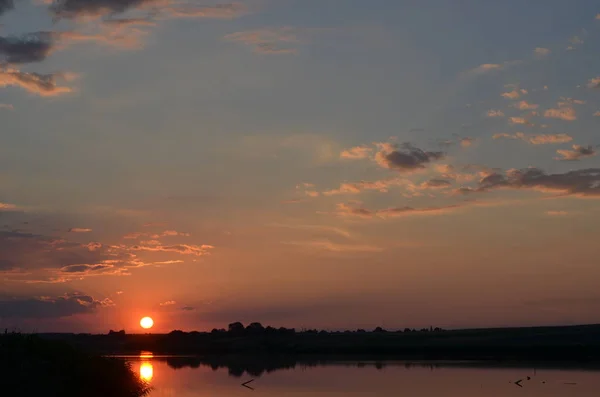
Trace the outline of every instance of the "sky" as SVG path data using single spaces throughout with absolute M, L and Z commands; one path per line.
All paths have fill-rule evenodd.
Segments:
M 289 327 L 331 329 L 433 327 L 455 328 L 597 323 L 599 310 L 600 201 L 600 4 L 591 0 L 482 1 L 478 0 L 250 0 L 235 2 L 212 0 L 0 0 L 0 328 L 45 332 L 140 332 L 139 318 L 152 316 L 156 331 L 222 329 L 235 320 Z

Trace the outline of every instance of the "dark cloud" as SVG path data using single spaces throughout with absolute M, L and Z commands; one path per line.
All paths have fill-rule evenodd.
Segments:
M 435 207 L 414 208 L 409 206 L 395 207 L 379 210 L 370 210 L 359 206 L 342 203 L 337 205 L 337 209 L 336 214 L 340 216 L 344 216 L 368 218 L 372 218 L 376 217 L 383 218 L 392 218 L 413 215 L 440 215 L 454 211 L 464 206 L 464 204 L 451 205 Z
M 4 62 L 15 64 L 40 62 L 47 58 L 53 48 L 53 35 L 49 32 L 37 32 L 19 36 L 0 37 L 0 59 Z
M 0 15 L 4 14 L 4 13 L 13 9 L 14 9 L 14 1 L 12 0 L 0 0 Z
M 433 161 L 441 159 L 446 155 L 442 152 L 436 151 L 425 151 L 408 143 L 404 143 L 399 147 L 396 145 L 388 143 L 378 144 L 380 150 L 375 157 L 376 162 L 382 167 L 397 170 L 403 172 L 409 172 L 425 168 L 425 165 Z
M 177 5 L 176 2 L 168 0 L 55 0 L 50 8 L 52 13 L 57 17 L 71 19 L 85 17 L 115 16 L 134 9 L 141 10 L 146 10 L 153 14 L 161 11 L 168 16 L 178 18 L 201 18 L 224 19 L 231 19 L 239 17 L 247 13 L 248 9 L 242 4 L 237 2 L 225 3 L 213 5 Z M 122 19 L 122 21 L 131 21 L 135 19 Z
M 113 306 L 114 304 L 109 299 L 101 300 L 97 300 L 90 296 L 79 294 L 71 294 L 60 297 L 54 298 L 42 298 L 20 299 L 4 300 L 0 301 L 0 318 L 20 318 L 24 319 L 43 318 L 56 318 L 67 317 L 78 314 L 92 313 L 101 307 Z
M 187 307 L 182 307 L 181 310 L 184 311 L 194 311 L 195 309 L 194 307 L 186 306 Z
M 465 194 L 483 192 L 498 189 L 526 189 L 587 197 L 600 197 L 600 168 L 592 168 L 572 171 L 560 174 L 547 174 L 543 170 L 536 168 L 528 168 L 519 170 L 510 170 L 503 174 L 498 172 L 492 173 L 486 176 L 479 181 L 478 186 L 474 188 L 466 187 L 461 188 L 456 192 Z
M 29 282 L 42 281 L 64 282 L 74 277 L 81 277 L 85 275 L 113 275 L 126 274 L 127 269 L 144 265 L 134 254 L 113 247 L 94 242 L 82 244 L 58 238 L 17 231 L 0 231 L 0 272 L 29 272 L 23 281 Z
M 138 8 L 157 2 L 153 0 L 55 0 L 50 9 L 57 17 L 68 18 L 74 18 L 88 16 L 114 15 L 121 14 L 132 8 Z

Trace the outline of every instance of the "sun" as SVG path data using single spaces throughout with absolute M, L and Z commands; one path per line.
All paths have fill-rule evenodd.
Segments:
M 145 329 L 149 329 L 153 327 L 154 323 L 153 319 L 149 317 L 145 317 L 140 320 L 140 326 Z

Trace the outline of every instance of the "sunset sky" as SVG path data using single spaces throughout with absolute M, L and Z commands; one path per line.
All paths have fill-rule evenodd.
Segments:
M 111 328 L 140 333 L 139 318 L 154 317 L 154 331 L 207 330 L 237 321 L 301 328 L 391 328 L 440 326 L 445 328 L 588 323 L 600 322 L 600 27 L 600 4 L 592 0 L 458 0 L 251 0 L 236 2 L 168 0 L 0 0 L 0 328 L 45 331 L 106 332 Z

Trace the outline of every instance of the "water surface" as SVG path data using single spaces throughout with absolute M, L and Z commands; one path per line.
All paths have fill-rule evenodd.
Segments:
M 332 362 L 309 365 L 298 363 L 286 366 L 279 362 L 272 365 L 241 364 L 237 365 L 208 364 L 191 358 L 159 357 L 146 356 L 140 357 L 128 357 L 133 369 L 154 387 L 150 397 L 170 397 L 247 396 L 251 395 L 272 396 L 373 396 L 390 397 L 394 396 L 421 397 L 524 397 L 597 397 L 600 390 L 600 372 L 591 369 L 555 368 L 518 368 L 484 367 L 471 364 L 448 364 L 438 363 L 434 365 L 386 361 Z M 241 386 L 245 382 L 253 380 L 248 384 L 252 389 Z

